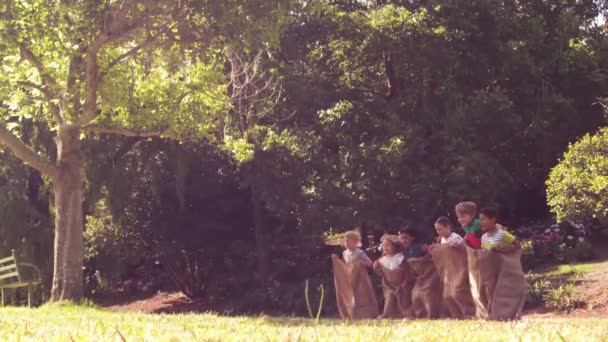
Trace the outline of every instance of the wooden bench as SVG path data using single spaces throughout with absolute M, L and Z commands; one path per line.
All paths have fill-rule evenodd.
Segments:
M 36 286 L 41 285 L 41 277 L 39 268 L 32 264 L 18 261 L 15 251 L 12 251 L 12 256 L 6 258 L 0 259 L 0 285 L 1 305 L 5 306 L 5 290 L 27 287 L 28 293 L 28 306 L 31 307 L 32 301 L 32 289 Z

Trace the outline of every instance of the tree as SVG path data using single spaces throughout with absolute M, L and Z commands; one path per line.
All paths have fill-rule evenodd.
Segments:
M 315 135 L 314 196 L 318 216 L 335 218 L 334 222 L 323 222 L 336 228 L 368 222 L 376 227 L 393 228 L 402 220 L 409 219 L 431 223 L 434 217 L 452 212 L 454 203 L 466 199 L 509 208 L 515 218 L 539 217 L 547 214 L 544 195 L 544 181 L 555 160 L 568 143 L 602 123 L 601 109 L 591 104 L 604 93 L 608 82 L 601 71 L 607 61 L 603 53 L 606 36 L 595 32 L 592 21 L 599 8 L 592 2 L 562 1 L 558 7 L 538 0 L 519 6 L 491 0 L 477 1 L 437 1 L 411 6 L 409 1 L 386 1 L 382 7 L 345 5 L 352 2 L 334 1 L 294 20 L 283 41 L 285 85 L 289 106 L 299 114 L 294 118 L 300 131 L 307 129 Z M 390 100 L 385 99 L 386 75 L 383 51 L 390 51 L 396 92 Z
M 212 138 L 217 121 L 216 114 L 226 110 L 225 87 L 220 61 L 211 46 L 220 42 L 221 30 L 229 20 L 225 19 L 252 8 L 259 10 L 253 3 L 241 1 L 214 1 L 203 3 L 192 1 L 149 1 L 126 0 L 119 2 L 34 0 L 30 1 L 7 0 L 0 5 L 3 14 L 0 20 L 0 53 L 3 63 L 0 73 L 0 93 L 1 109 L 0 142 L 22 161 L 38 171 L 52 183 L 54 198 L 55 230 L 52 300 L 78 300 L 82 297 L 83 214 L 83 190 L 85 159 L 81 140 L 89 134 L 115 134 L 132 137 Z M 21 117 L 31 116 L 55 136 L 56 149 L 47 154 L 34 150 L 24 142 L 17 129 Z

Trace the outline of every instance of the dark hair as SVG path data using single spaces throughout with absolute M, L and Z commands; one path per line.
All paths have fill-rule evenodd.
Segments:
M 404 228 L 399 230 L 399 234 L 409 235 L 410 236 L 415 240 L 418 238 L 417 233 L 414 229 L 410 228 Z
M 480 215 L 482 214 L 487 217 L 489 218 L 496 219 L 498 215 L 498 211 L 496 208 L 492 207 L 485 207 L 487 208 L 482 208 L 480 211 Z
M 442 216 L 443 217 L 439 217 L 435 222 L 435 224 L 440 224 L 438 225 L 446 226 L 451 228 L 453 226 L 451 221 L 448 217 Z

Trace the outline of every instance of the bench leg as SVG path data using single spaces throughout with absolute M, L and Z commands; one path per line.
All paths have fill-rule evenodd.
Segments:
M 32 300 L 32 295 L 31 291 L 32 287 L 28 285 L 27 289 L 28 303 L 28 308 L 31 308 Z
M 4 289 L 0 289 L 1 301 L 1 306 L 4 307 L 5 305 L 5 291 Z

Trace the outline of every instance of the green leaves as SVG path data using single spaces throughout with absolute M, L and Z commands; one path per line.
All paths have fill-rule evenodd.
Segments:
M 604 128 L 595 135 L 587 135 L 577 142 L 571 145 L 558 165 L 553 168 L 547 181 L 547 194 L 548 204 L 559 220 L 569 220 L 586 222 L 595 218 L 603 223 L 608 223 L 608 129 Z

